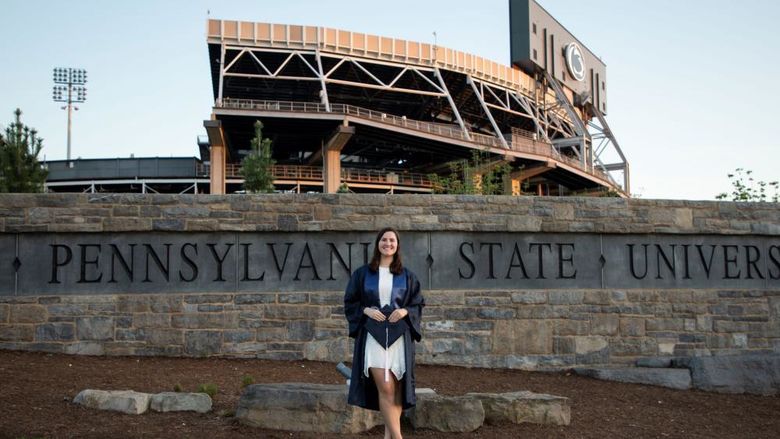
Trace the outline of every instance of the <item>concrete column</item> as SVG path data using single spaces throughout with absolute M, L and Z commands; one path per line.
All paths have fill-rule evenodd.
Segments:
M 341 170 L 340 157 L 340 151 L 331 150 L 327 150 L 325 145 L 323 145 L 323 184 L 324 182 L 323 191 L 325 193 L 336 193 L 340 185 Z
M 341 152 L 343 148 L 355 132 L 355 128 L 346 125 L 346 120 L 344 124 L 340 125 L 327 141 L 323 143 L 322 149 L 323 167 L 323 193 L 336 193 L 341 183 L 341 169 L 340 160 Z
M 226 169 L 227 153 L 224 135 L 221 125 L 221 121 L 217 120 L 208 120 L 203 122 L 208 135 L 210 148 L 210 194 L 225 194 L 226 190 Z
M 225 194 L 226 190 L 225 161 L 225 150 L 224 146 L 212 146 L 210 149 L 210 161 L 211 165 L 210 170 L 210 180 L 211 194 Z

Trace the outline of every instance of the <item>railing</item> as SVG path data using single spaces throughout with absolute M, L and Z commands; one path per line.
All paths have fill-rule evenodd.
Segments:
M 331 109 L 329 113 L 324 104 L 309 102 L 275 101 L 226 98 L 216 104 L 218 108 L 261 111 L 343 114 L 422 132 L 473 143 L 485 147 L 505 149 L 497 137 L 470 132 L 467 137 L 465 132 L 459 128 L 443 124 L 419 121 L 347 104 L 331 104 Z M 511 150 L 550 158 L 567 164 L 604 180 L 611 181 L 608 175 L 601 170 L 596 168 L 589 169 L 578 160 L 570 158 L 558 153 L 551 144 L 533 139 L 534 133 L 518 129 L 512 129 L 512 133 L 506 138 Z
M 350 168 L 341 168 L 341 181 L 348 183 L 368 183 L 422 187 L 431 188 L 432 184 L 426 174 L 412 173 L 397 173 L 390 171 L 373 170 Z M 274 180 L 288 180 L 323 181 L 322 167 L 298 165 L 275 165 L 271 168 Z M 226 178 L 241 178 L 241 164 L 226 164 Z M 208 176 L 210 171 L 210 165 L 202 163 L 197 166 L 198 176 Z

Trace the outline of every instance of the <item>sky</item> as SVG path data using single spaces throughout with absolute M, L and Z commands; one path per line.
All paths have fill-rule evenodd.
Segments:
M 72 156 L 85 158 L 197 156 L 196 136 L 205 134 L 202 121 L 209 118 L 213 104 L 205 31 L 207 18 L 322 26 L 424 42 L 435 43 L 509 65 L 509 33 L 508 0 L 403 0 L 385 1 L 363 0 L 200 0 L 132 1 L 72 0 L 68 2 L 44 0 L 3 0 L 0 28 L 0 128 L 13 121 L 13 110 L 21 107 L 23 123 L 37 129 L 44 142 L 42 154 L 48 160 L 66 159 L 67 115 L 51 98 L 53 67 L 85 68 L 88 72 L 87 100 L 73 116 Z M 708 200 L 731 189 L 727 175 L 739 167 L 752 170 L 756 180 L 772 181 L 780 179 L 780 137 L 776 133 L 779 122 L 780 89 L 776 84 L 780 69 L 780 33 L 776 27 L 780 17 L 780 2 L 769 0 L 657 0 L 652 2 L 617 0 L 541 0 L 537 1 L 607 65 L 608 122 L 630 164 L 632 196 L 644 198 Z

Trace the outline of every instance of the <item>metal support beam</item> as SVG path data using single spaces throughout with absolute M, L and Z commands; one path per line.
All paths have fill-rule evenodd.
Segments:
M 219 78 L 218 87 L 217 106 L 221 106 L 223 97 L 224 79 L 225 67 L 224 69 L 225 53 L 226 48 L 224 44 L 221 44 L 221 52 L 219 64 Z
M 471 76 L 472 75 L 467 75 L 467 83 L 471 86 L 481 105 L 483 110 L 487 116 L 496 134 L 496 136 L 500 141 L 504 148 L 509 149 L 509 145 L 508 145 L 492 115 L 484 100 L 482 95 L 477 88 L 475 83 Z
M 321 87 L 321 101 L 325 106 L 327 112 L 331 112 L 331 109 L 324 75 L 322 66 L 321 57 L 319 49 L 315 53 L 318 70 L 318 75 L 320 79 Z
M 445 95 L 456 119 L 458 123 L 463 131 L 465 136 L 469 140 L 471 140 L 470 134 L 463 121 L 451 95 L 438 68 L 434 68 L 434 73 L 440 84 L 442 89 L 445 93 Z

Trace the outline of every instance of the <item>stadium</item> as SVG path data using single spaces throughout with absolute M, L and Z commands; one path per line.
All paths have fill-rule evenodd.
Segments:
M 211 119 L 203 122 L 208 136 L 198 140 L 200 158 L 145 158 L 76 160 L 49 163 L 48 191 L 232 193 L 242 191 L 241 160 L 249 153 L 256 120 L 264 123 L 263 136 L 273 141 L 274 185 L 279 191 L 332 193 L 338 191 L 392 193 L 429 193 L 437 191 L 436 178 L 451 175 L 458 163 L 472 159 L 470 173 L 462 178 L 475 179 L 495 166 L 502 165 L 502 193 L 516 195 L 611 195 L 629 197 L 629 165 L 606 121 L 606 65 L 533 0 L 511 0 L 509 6 L 512 65 L 504 65 L 475 55 L 432 44 L 322 27 L 208 19 L 206 35 L 214 101 Z

